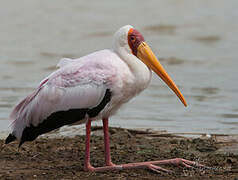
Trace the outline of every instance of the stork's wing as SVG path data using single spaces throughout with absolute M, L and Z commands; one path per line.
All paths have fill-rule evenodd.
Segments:
M 104 97 L 106 92 L 106 88 L 103 84 L 99 85 L 92 83 L 81 84 L 77 85 L 68 83 L 66 87 L 58 87 L 51 84 L 48 84 L 43 87 L 27 107 L 25 111 L 26 113 L 26 125 L 29 126 L 31 125 L 36 126 L 40 123 L 47 119 L 51 114 L 62 111 L 66 111 L 76 109 L 91 109 L 98 106 Z
M 103 100 L 105 96 L 108 96 L 107 90 L 105 85 L 101 84 L 101 85 L 90 83 L 83 84 L 78 85 L 74 83 L 70 83 L 63 87 L 58 87 L 51 84 L 46 84 L 40 89 L 35 93 L 33 93 L 33 96 L 29 96 L 23 101 L 24 107 L 18 112 L 17 117 L 13 123 L 13 131 L 14 135 L 20 139 L 22 133 L 26 127 L 38 127 L 43 125 L 41 124 L 47 124 L 48 127 L 44 127 L 43 130 L 39 135 L 60 127 L 64 125 L 70 124 L 84 119 L 87 113 L 89 114 L 90 111 L 98 107 Z M 91 114 L 97 115 L 106 105 L 109 101 L 111 99 L 107 97 L 107 100 L 103 102 L 103 107 L 96 112 L 91 112 Z M 55 125 L 52 128 L 52 122 Z M 48 125 L 47 120 L 48 121 L 51 121 Z
M 64 125 L 73 123 L 81 120 L 87 117 L 97 117 L 104 109 L 111 99 L 112 88 L 112 84 L 119 83 L 120 88 L 120 78 L 118 78 L 118 68 L 123 69 L 127 68 L 118 56 L 110 50 L 102 50 L 72 61 L 76 63 L 69 63 L 63 66 L 55 72 L 54 72 L 42 81 L 37 89 L 18 104 L 13 111 L 10 117 L 13 121 L 12 126 L 12 132 L 9 136 L 6 141 L 8 143 L 15 139 L 12 137 L 19 139 L 21 144 L 25 141 L 33 140 L 39 135 L 60 127 Z
M 56 77 L 48 79 L 45 83 L 40 86 L 33 94 L 29 96 L 24 100 L 17 106 L 15 106 L 19 109 L 15 111 L 15 119 L 12 125 L 12 134 L 22 141 L 22 133 L 24 136 L 24 130 L 27 128 L 32 129 L 34 126 L 35 130 L 33 131 L 38 133 L 36 137 L 32 138 L 32 140 L 36 138 L 39 135 L 60 127 L 64 125 L 74 123 L 83 119 L 87 116 L 92 117 L 96 117 L 104 108 L 111 99 L 111 93 L 104 81 L 101 77 L 96 76 L 95 77 L 96 73 L 90 73 L 91 71 L 80 73 L 72 72 L 62 73 Z M 40 130 L 36 128 L 40 126 Z M 54 123 L 54 126 L 51 124 Z M 87 77 L 85 80 L 85 76 Z

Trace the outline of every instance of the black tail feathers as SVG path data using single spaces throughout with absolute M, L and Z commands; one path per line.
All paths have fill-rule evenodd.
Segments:
M 12 134 L 10 133 L 6 139 L 5 142 L 5 144 L 10 144 L 8 143 L 12 142 L 16 140 L 16 137 Z

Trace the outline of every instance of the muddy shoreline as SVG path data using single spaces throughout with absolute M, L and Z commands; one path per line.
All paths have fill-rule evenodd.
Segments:
M 157 174 L 145 169 L 116 171 L 104 173 L 91 173 L 83 171 L 84 151 L 84 144 L 85 136 L 78 136 L 71 138 L 38 138 L 37 141 L 25 143 L 18 152 L 17 143 L 15 143 L 5 146 L 3 140 L 0 140 L 0 179 L 231 179 L 235 180 L 238 176 L 238 147 L 237 136 L 217 136 L 194 138 L 184 137 L 170 134 L 155 132 L 141 131 L 118 128 L 110 128 L 111 138 L 111 143 L 112 159 L 115 164 L 143 161 L 159 160 L 178 157 L 198 162 L 203 164 L 212 168 L 211 170 L 205 170 L 200 168 L 191 170 L 185 168 L 169 166 L 162 167 L 173 171 L 173 174 Z M 94 134 L 91 141 L 91 161 L 93 166 L 104 166 L 103 143 L 102 131 L 101 127 L 93 127 Z

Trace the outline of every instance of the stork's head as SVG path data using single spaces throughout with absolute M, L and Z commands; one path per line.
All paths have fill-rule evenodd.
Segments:
M 114 38 L 114 49 L 122 49 L 126 51 L 128 53 L 137 57 L 138 60 L 142 61 L 145 65 L 152 70 L 170 87 L 178 97 L 184 105 L 185 106 L 187 106 L 185 99 L 180 91 L 177 87 L 176 85 L 167 73 L 154 54 L 151 49 L 147 44 L 144 39 L 144 38 L 141 33 L 129 25 L 126 25 L 121 28 L 115 33 Z

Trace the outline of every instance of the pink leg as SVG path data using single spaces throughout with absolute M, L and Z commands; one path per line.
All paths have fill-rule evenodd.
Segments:
M 194 162 L 180 158 L 173 158 L 175 159 L 164 160 L 154 161 L 142 162 L 123 164 L 119 165 L 100 167 L 91 169 L 88 171 L 101 172 L 111 170 L 116 170 L 131 169 L 135 169 L 142 168 L 146 169 L 146 168 L 159 173 L 167 172 L 165 173 L 169 173 L 173 172 L 156 165 L 172 165 L 184 167 L 189 168 L 210 168 Z
M 108 122 L 108 118 L 104 118 L 103 121 L 104 138 L 104 142 L 105 156 L 105 160 L 106 166 L 115 166 L 111 161 L 110 147 L 109 138 L 109 133 Z
M 86 123 L 86 133 L 85 148 L 85 155 L 84 166 L 84 170 L 87 171 L 93 171 L 94 167 L 93 169 L 93 166 L 91 166 L 90 161 L 90 141 L 91 125 L 91 119 L 87 119 L 89 120 Z
M 209 168 L 207 167 L 202 165 L 191 161 L 180 158 L 176 158 L 167 160 L 151 161 L 145 162 L 131 163 L 118 165 L 114 165 L 111 161 L 110 150 L 109 142 L 108 123 L 108 119 L 103 119 L 104 134 L 105 158 L 106 166 L 102 167 L 94 168 L 90 163 L 90 140 L 91 124 L 91 120 L 88 120 L 86 124 L 86 139 L 85 146 L 86 144 L 85 155 L 85 162 L 84 169 L 87 171 L 96 172 L 100 172 L 112 170 L 132 169 L 139 168 L 146 168 L 154 171 L 160 173 L 164 172 L 168 173 L 172 172 L 156 165 L 171 165 L 180 166 L 188 168 L 198 167 L 203 168 Z

